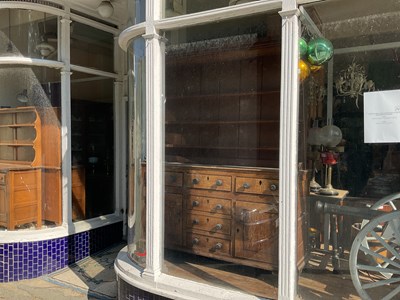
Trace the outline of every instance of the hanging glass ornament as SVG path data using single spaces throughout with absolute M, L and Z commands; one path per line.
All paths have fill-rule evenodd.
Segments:
M 298 66 L 299 70 L 299 77 L 300 81 L 302 81 L 306 79 L 310 74 L 310 68 L 309 66 L 304 60 L 300 59 L 299 62 Z
M 304 38 L 300 37 L 302 38 L 299 38 L 299 52 L 301 57 L 302 57 L 306 55 L 308 50 L 308 47 L 307 43 Z
M 328 40 L 324 38 L 317 38 L 312 40 L 308 43 L 308 47 L 307 58 L 310 63 L 314 65 L 320 65 L 330 60 L 333 55 L 333 47 L 332 43 Z

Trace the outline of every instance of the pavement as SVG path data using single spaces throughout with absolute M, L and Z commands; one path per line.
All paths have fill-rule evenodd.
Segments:
M 36 299 L 62 300 L 79 299 L 103 299 L 105 300 L 117 298 L 117 293 L 116 276 L 114 270 L 114 261 L 118 253 L 125 245 L 121 243 L 108 248 L 54 273 L 33 279 L 7 283 L 0 283 L 0 299 L 11 299 L 15 300 Z

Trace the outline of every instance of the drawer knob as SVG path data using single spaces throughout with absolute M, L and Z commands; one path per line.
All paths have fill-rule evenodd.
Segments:
M 194 219 L 192 222 L 193 225 L 198 225 L 199 224 L 199 220 L 198 219 Z
M 278 188 L 279 187 L 275 184 L 271 184 L 270 186 L 270 190 L 272 191 L 276 191 Z
M 173 184 L 174 183 L 177 181 L 177 176 L 175 175 L 170 175 L 170 180 Z
M 193 240 L 192 238 L 192 244 L 195 245 L 199 244 L 199 239 L 198 238 L 194 238 Z
M 215 227 L 216 230 L 221 230 L 222 228 L 222 224 L 217 224 Z
M 199 201 L 193 201 L 192 203 L 192 207 L 198 207 L 200 205 Z
M 217 187 L 218 186 L 222 186 L 223 185 L 223 181 L 219 179 L 215 181 L 217 182 L 215 183 Z
M 199 184 L 200 180 L 198 178 L 194 178 L 192 181 L 193 184 Z
M 250 184 L 245 182 L 244 184 L 243 182 L 243 188 L 245 189 L 249 189 L 250 188 Z
M 223 209 L 223 205 L 219 204 L 217 204 L 215 208 L 217 210 L 222 210 Z
M 216 243 L 214 247 L 214 249 L 218 250 L 223 248 L 221 247 L 223 246 L 222 243 Z

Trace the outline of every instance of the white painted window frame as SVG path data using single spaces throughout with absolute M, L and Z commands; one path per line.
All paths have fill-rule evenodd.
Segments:
M 295 299 L 297 292 L 297 244 L 297 219 L 296 215 L 297 201 L 298 103 L 298 43 L 299 23 L 297 5 L 296 0 L 268 1 L 257 1 L 235 6 L 164 19 L 161 18 L 161 1 L 157 5 L 151 0 L 146 0 L 146 19 L 144 23 L 137 24 L 124 30 L 119 37 L 119 43 L 122 49 L 126 50 L 133 39 L 142 35 L 146 40 L 146 98 L 148 103 L 147 118 L 147 185 L 146 194 L 147 204 L 146 245 L 147 249 L 146 266 L 143 274 L 135 268 L 129 267 L 130 263 L 125 254 L 120 255 L 117 261 L 117 273 L 119 266 L 123 269 L 127 268 L 131 271 L 118 274 L 128 282 L 132 282 L 132 278 L 136 276 L 142 279 L 133 281 L 135 286 L 154 293 L 168 296 L 175 295 L 171 290 L 186 291 L 185 295 L 189 297 L 199 294 L 206 296 L 210 299 L 234 299 L 238 297 L 251 300 L 251 296 L 238 295 L 213 287 L 202 288 L 201 285 L 161 273 L 161 269 L 163 262 L 163 236 L 164 224 L 163 220 L 164 178 L 163 162 L 165 158 L 163 153 L 164 145 L 163 107 L 164 91 L 164 44 L 159 34 L 161 30 L 165 30 L 210 23 L 258 13 L 263 13 L 282 7 L 281 13 L 282 19 L 282 49 L 280 150 L 280 194 L 279 205 L 280 209 L 279 228 L 279 299 Z M 211 294 L 206 295 L 206 289 Z M 190 293 L 188 289 L 192 288 Z
M 58 36 L 67 37 L 58 40 L 59 55 L 57 61 L 12 56 L 8 57 L 0 57 L 0 65 L 20 65 L 45 67 L 59 69 L 62 83 L 61 98 L 62 111 L 61 116 L 61 154 L 63 158 L 62 167 L 62 225 L 55 228 L 37 230 L 28 232 L 24 231 L 0 231 L 0 239 L 2 243 L 13 243 L 23 241 L 35 241 L 62 237 L 122 221 L 126 210 L 126 140 L 126 111 L 125 98 L 123 94 L 125 78 L 123 64 L 125 57 L 118 45 L 117 37 L 119 30 L 113 27 L 70 13 L 70 7 L 66 1 L 49 1 L 62 5 L 63 9 L 40 4 L 18 1 L 0 1 L 0 9 L 30 9 L 51 14 L 59 17 Z M 70 140 L 71 142 L 70 130 L 71 126 L 70 121 L 70 91 L 71 75 L 74 70 L 115 80 L 114 87 L 114 116 L 122 116 L 122 118 L 114 117 L 114 132 L 115 136 L 114 145 L 115 152 L 114 157 L 115 167 L 114 174 L 115 194 L 115 213 L 73 223 L 72 217 L 71 163 Z M 110 33 L 114 35 L 114 72 L 108 72 L 70 64 L 70 26 L 71 19 Z

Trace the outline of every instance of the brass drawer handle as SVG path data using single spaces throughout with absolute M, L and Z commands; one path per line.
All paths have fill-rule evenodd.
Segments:
M 222 249 L 223 245 L 223 244 L 218 242 L 218 243 L 215 244 L 214 248 L 215 250 L 219 250 Z
M 192 203 L 192 207 L 198 207 L 200 205 L 199 201 L 193 201 Z
M 198 225 L 199 224 L 199 220 L 198 219 L 194 219 L 192 222 L 193 225 Z
M 219 204 L 217 204 L 215 208 L 217 210 L 222 210 L 223 209 L 223 205 Z
M 221 230 L 222 228 L 222 224 L 217 224 L 215 227 L 216 230 Z
M 218 186 L 222 186 L 223 185 L 223 181 L 219 179 L 215 181 L 217 182 L 215 183 L 217 187 Z
M 244 184 L 242 185 L 244 189 L 249 189 L 250 188 L 250 184 L 245 182 L 246 183 L 242 183 Z
M 192 181 L 193 184 L 199 184 L 200 180 L 198 178 L 194 178 Z
M 198 245 L 199 243 L 199 239 L 198 238 L 194 238 L 193 240 L 192 238 L 192 244 L 194 245 Z
M 270 186 L 270 190 L 272 191 L 276 191 L 278 188 L 279 187 L 275 184 L 271 184 Z

